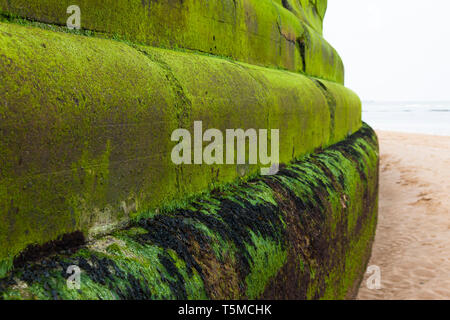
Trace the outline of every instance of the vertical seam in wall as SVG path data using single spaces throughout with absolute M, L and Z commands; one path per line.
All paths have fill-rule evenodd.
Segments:
M 129 46 L 136 50 L 147 58 L 161 67 L 166 73 L 166 77 L 173 92 L 175 97 L 175 108 L 177 111 L 177 124 L 178 128 L 183 128 L 188 129 L 189 121 L 191 117 L 192 105 L 192 101 L 188 98 L 182 85 L 173 72 L 170 66 L 164 61 L 159 57 L 157 53 L 152 54 L 142 49 L 137 45 L 129 44 Z M 176 182 L 176 187 L 179 192 L 183 191 L 182 190 L 182 183 L 181 178 L 183 175 L 183 166 L 175 166 Z
M 321 91 L 326 100 L 326 103 L 329 109 L 330 115 L 330 142 L 333 143 L 335 142 L 335 115 L 337 104 L 336 98 L 333 95 L 333 94 L 328 91 L 328 89 L 323 82 L 317 79 L 312 79 L 315 84 Z

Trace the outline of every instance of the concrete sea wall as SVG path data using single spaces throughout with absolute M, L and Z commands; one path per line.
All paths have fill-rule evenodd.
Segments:
M 369 255 L 376 221 L 378 177 L 377 141 L 373 131 L 361 122 L 361 103 L 357 95 L 344 86 L 344 69 L 340 57 L 321 35 L 327 0 L 240 0 L 80 1 L 82 30 L 66 29 L 68 0 L 0 1 L 0 279 L 0 293 L 3 298 L 157 298 L 351 298 Z M 279 161 L 283 169 L 273 177 L 258 176 L 262 164 L 241 166 L 216 164 L 176 165 L 170 155 L 176 144 L 170 137 L 176 129 L 186 129 L 194 136 L 194 123 L 200 121 L 205 129 L 275 129 L 279 130 Z M 83 289 L 78 292 L 65 289 L 65 268 L 72 263 L 83 269 Z M 193 154 L 208 144 L 190 146 Z
M 151 210 L 167 202 L 207 189 L 210 185 L 234 181 L 238 176 L 235 166 L 175 166 L 170 159 L 171 150 L 176 144 L 170 140 L 171 133 L 178 128 L 193 130 L 193 121 L 201 120 L 205 128 L 225 129 L 230 128 L 280 128 L 280 162 L 287 163 L 293 158 L 340 141 L 360 127 L 360 100 L 349 90 L 334 83 L 280 70 L 267 69 L 216 58 L 140 46 L 132 47 L 122 42 L 78 36 L 9 24 L 0 24 L 0 72 L 5 75 L 0 86 L 2 120 L 0 124 L 2 160 L 0 204 L 2 208 L 0 215 L 3 222 L 0 226 L 0 259 L 15 256 L 29 244 L 42 244 L 67 233 L 81 231 L 87 235 L 109 230 L 126 221 L 136 212 Z

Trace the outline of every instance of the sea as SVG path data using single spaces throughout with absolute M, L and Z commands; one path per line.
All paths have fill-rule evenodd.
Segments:
M 450 136 L 450 101 L 446 102 L 387 102 L 365 101 L 363 104 L 363 120 L 375 129 L 400 132 L 416 133 L 436 135 Z

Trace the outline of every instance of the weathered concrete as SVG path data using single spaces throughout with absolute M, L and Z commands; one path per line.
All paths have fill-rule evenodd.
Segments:
M 3 76 L 0 85 L 0 244 L 0 258 L 7 267 L 12 259 L 30 244 L 42 244 L 74 231 L 81 231 L 86 237 L 111 230 L 125 223 L 138 212 L 153 211 L 163 205 L 217 185 L 231 182 L 238 177 L 235 166 L 175 166 L 170 159 L 171 150 L 175 143 L 170 141 L 171 132 L 178 128 L 192 129 L 194 120 L 202 120 L 205 128 L 216 128 L 224 131 L 229 128 L 280 129 L 280 161 L 285 164 L 297 157 L 340 141 L 361 127 L 361 102 L 354 93 L 338 84 L 286 71 L 270 69 L 194 54 L 128 44 L 121 42 L 50 31 L 0 22 L 0 72 Z M 248 174 L 256 172 L 257 167 L 251 167 Z
M 344 70 L 342 62 L 338 54 L 322 37 L 322 23 L 326 8 L 327 0 L 185 0 L 181 1 L 165 0 L 156 1 L 142 0 L 79 0 L 75 3 L 81 8 L 81 25 L 83 29 L 105 33 L 115 38 L 119 38 L 154 46 L 176 49 L 184 48 L 226 57 L 248 63 L 287 69 L 338 82 L 342 84 L 344 80 Z M 74 3 L 70 0 L 0 0 L 0 12 L 50 24 L 65 25 L 69 16 L 66 12 L 67 8 Z

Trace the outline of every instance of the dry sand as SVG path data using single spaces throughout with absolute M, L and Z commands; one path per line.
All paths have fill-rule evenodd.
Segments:
M 368 274 L 363 281 L 357 299 L 450 299 L 450 141 L 450 137 L 388 132 L 382 131 L 377 133 L 379 137 L 381 158 L 380 171 L 380 195 L 379 222 L 371 259 L 369 265 L 379 266 L 381 271 L 381 290 L 371 290 L 367 288 Z

